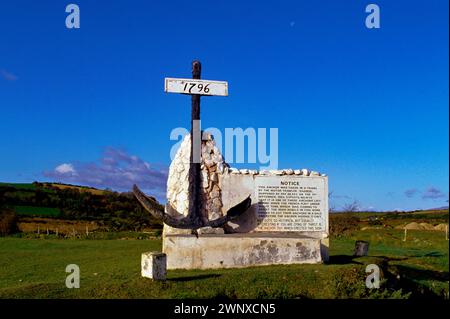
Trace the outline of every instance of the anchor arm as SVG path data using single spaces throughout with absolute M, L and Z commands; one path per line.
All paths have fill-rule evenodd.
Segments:
M 235 219 L 241 215 L 250 207 L 251 203 L 250 195 L 240 203 L 228 210 L 226 215 L 222 217 L 212 221 L 203 222 L 199 221 L 194 221 L 190 216 L 186 217 L 178 212 L 168 202 L 166 205 L 166 211 L 170 213 L 170 215 L 157 209 L 155 200 L 147 196 L 135 185 L 133 187 L 133 193 L 142 206 L 156 218 L 163 221 L 166 224 L 172 227 L 184 229 L 196 229 L 209 226 L 215 228 L 221 227 L 227 222 Z
M 250 194 L 247 198 L 240 203 L 236 205 L 228 210 L 226 215 L 217 219 L 208 222 L 205 226 L 213 227 L 214 228 L 223 226 L 226 223 L 235 219 L 241 215 L 250 208 L 251 204 L 251 201 Z
M 165 205 L 168 212 L 174 212 L 170 215 L 157 209 L 155 200 L 147 196 L 135 185 L 133 187 L 133 192 L 136 198 L 140 203 L 151 215 L 157 219 L 162 220 L 166 224 L 173 227 L 180 228 L 190 228 L 191 222 L 184 217 L 184 215 L 177 213 L 175 209 L 173 209 L 170 204 Z

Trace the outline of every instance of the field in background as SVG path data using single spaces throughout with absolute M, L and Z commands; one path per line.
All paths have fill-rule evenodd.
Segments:
M 93 240 L 75 239 L 71 240 L 0 238 L 0 266 L 2 270 L 0 278 L 0 298 L 215 298 L 219 297 L 226 298 L 449 298 L 449 265 L 448 244 L 444 232 L 432 231 L 410 231 L 407 241 L 403 241 L 403 231 L 392 229 L 357 231 L 351 235 L 331 239 L 331 256 L 329 264 L 309 265 L 270 266 L 239 269 L 195 271 L 176 270 L 168 272 L 168 280 L 164 282 L 155 282 L 140 277 L 140 257 L 143 252 L 161 250 L 161 241 L 157 239 L 143 240 L 118 240 Z M 382 270 L 383 275 L 382 288 L 369 290 L 365 286 L 365 267 L 369 264 L 377 264 Z M 81 289 L 69 289 L 65 287 L 65 267 L 69 264 L 80 265 Z M 369 257 L 352 258 L 355 240 L 366 240 L 370 242 Z
M 0 186 L 11 187 L 13 187 L 17 189 L 31 190 L 35 190 L 36 188 L 36 186 L 34 184 L 30 183 L 10 183 L 0 182 Z
M 40 184 L 44 185 L 46 187 L 52 188 L 52 187 L 60 189 L 75 189 L 79 191 L 82 191 L 91 193 L 96 195 L 100 195 L 104 194 L 105 191 L 90 187 L 66 184 L 58 183 L 51 183 L 45 182 Z M 14 189 L 31 190 L 35 190 L 39 188 L 33 183 L 12 183 L 0 182 L 0 186 L 11 187 L 16 188 Z
M 0 238 L 0 298 L 445 298 L 449 299 L 449 256 L 446 235 L 449 218 L 448 210 L 404 212 L 362 212 L 330 214 L 331 256 L 329 263 L 317 265 L 283 265 L 224 270 L 192 271 L 169 271 L 167 282 L 153 282 L 140 276 L 140 253 L 161 249 L 161 225 L 149 216 L 132 196 L 70 185 L 52 184 L 47 187 L 41 183 L 29 184 L 12 184 L 0 183 L 4 201 L 19 215 L 17 222 L 19 233 Z M 366 273 L 365 269 L 368 264 L 376 264 L 381 268 L 383 279 L 381 289 L 368 290 L 365 286 Z M 81 289 L 67 289 L 65 285 L 65 267 L 69 264 L 78 264 L 81 269 Z M 369 256 L 358 258 L 352 256 L 356 239 L 369 241 Z M 408 228 L 405 241 L 404 227 Z
M 105 191 L 90 187 L 80 186 L 70 185 L 66 184 L 54 183 L 45 183 L 46 185 L 60 189 L 73 189 L 77 190 L 81 192 L 88 192 L 95 195 L 101 195 L 105 194 Z
M 14 210 L 14 211 L 17 215 L 24 216 L 28 216 L 26 215 L 33 216 L 37 215 L 40 216 L 47 216 L 56 217 L 60 216 L 60 210 L 57 208 L 44 207 L 24 206 L 13 206 Z

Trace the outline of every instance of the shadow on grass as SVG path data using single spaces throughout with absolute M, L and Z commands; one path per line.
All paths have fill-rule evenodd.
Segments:
M 171 278 L 167 278 L 168 281 L 180 282 L 193 281 L 211 278 L 217 278 L 221 276 L 222 275 L 216 274 L 204 274 L 202 275 L 191 276 L 179 277 Z
M 348 255 L 334 255 L 330 256 L 329 260 L 326 264 L 342 265 L 347 264 L 353 264 L 362 265 L 362 263 L 354 260 L 355 258 L 359 258 L 359 257 Z
M 433 252 L 428 253 L 422 256 L 426 257 L 442 257 L 445 255 L 439 252 L 433 251 L 435 252 Z
M 379 256 L 371 256 L 369 257 L 379 258 L 381 259 L 383 264 L 384 264 L 391 261 L 402 261 L 410 259 L 412 257 L 397 257 Z
M 388 282 L 387 285 L 391 287 L 400 288 L 411 293 L 410 299 L 448 299 L 448 290 L 441 288 L 428 285 L 420 281 L 435 281 L 443 283 L 448 282 L 449 278 L 449 272 L 443 270 L 443 272 L 425 269 L 421 269 L 410 266 L 402 265 L 394 265 L 388 269 L 383 269 Z
M 445 281 L 449 281 L 449 271 L 437 271 L 425 269 L 420 269 L 409 266 L 403 265 L 394 265 L 400 275 L 416 281 L 427 280 L 433 280 L 445 282 Z

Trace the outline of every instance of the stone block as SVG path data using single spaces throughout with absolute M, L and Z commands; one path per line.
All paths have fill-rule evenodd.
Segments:
M 167 258 L 165 253 L 157 252 L 147 252 L 142 254 L 141 261 L 141 276 L 155 280 L 166 280 L 167 270 Z
M 368 255 L 369 243 L 365 241 L 356 241 L 355 244 L 354 256 L 359 257 L 366 256 Z

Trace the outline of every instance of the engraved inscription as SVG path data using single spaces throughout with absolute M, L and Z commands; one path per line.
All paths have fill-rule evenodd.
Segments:
M 327 204 L 326 183 L 324 178 L 320 177 L 310 177 L 260 176 L 255 179 L 256 189 L 255 189 L 258 208 L 258 221 L 259 225 L 256 231 L 306 231 L 310 232 L 321 231 L 326 231 Z

